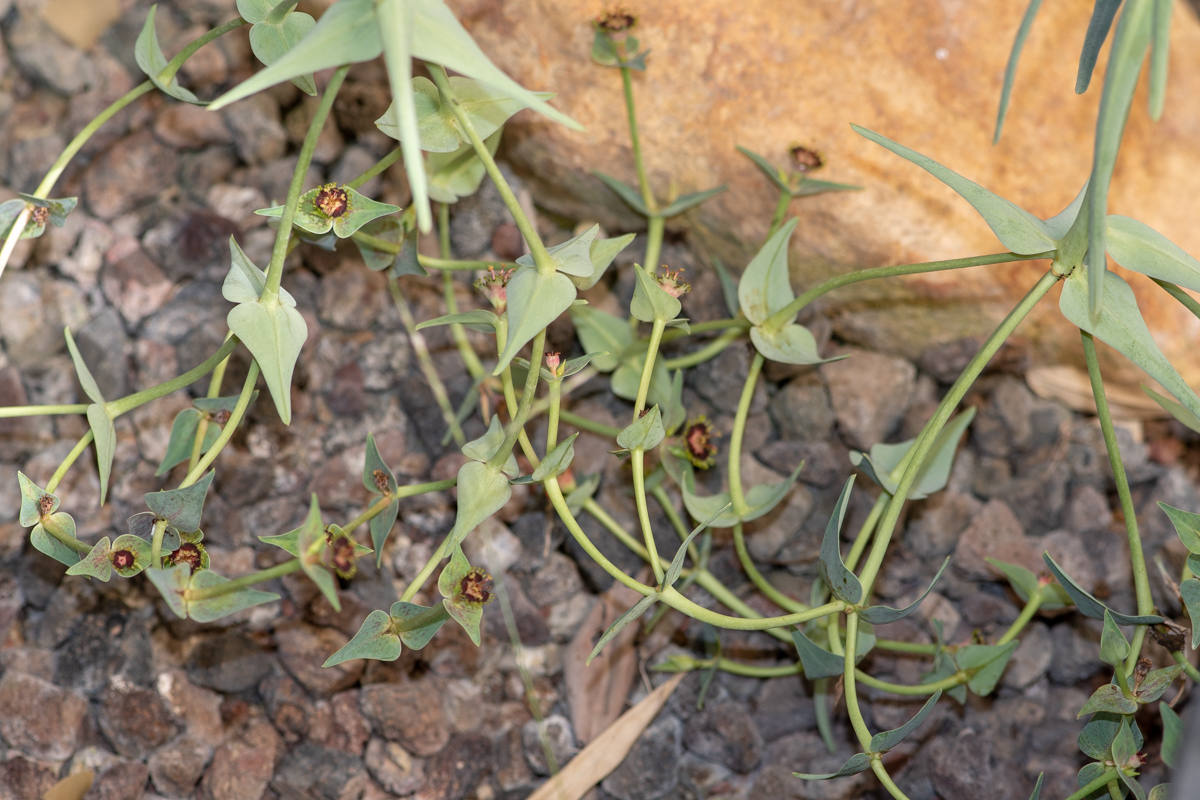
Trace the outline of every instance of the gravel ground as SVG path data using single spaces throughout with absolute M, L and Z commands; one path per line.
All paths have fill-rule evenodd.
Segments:
M 453 524 L 453 496 L 437 493 L 404 501 L 380 570 L 367 564 L 343 588 L 340 614 L 294 575 L 272 586 L 284 599 L 206 626 L 176 619 L 142 579 L 104 584 L 62 576 L 62 568 L 32 549 L 18 520 L 17 469 L 43 482 L 86 428 L 80 417 L 0 421 L 0 799 L 37 797 L 60 776 L 86 767 L 99 775 L 88 798 L 479 798 L 522 798 L 550 772 L 528 703 L 536 698 L 560 766 L 578 750 L 568 686 L 572 637 L 612 581 L 577 549 L 538 494 L 521 488 L 488 528 L 522 641 L 532 684 L 523 683 L 498 607 L 487 608 L 482 648 L 448 625 L 429 648 L 389 664 L 352 662 L 324 671 L 318 664 L 350 638 L 370 609 L 387 608 Z M 80 402 L 61 328 L 69 325 L 107 398 L 173 378 L 219 347 L 228 305 L 219 297 L 231 233 L 258 264 L 267 262 L 274 233 L 250 212 L 282 199 L 313 104 L 286 85 L 214 115 L 152 95 L 106 125 L 68 169 L 55 195 L 82 198 L 66 227 L 22 246 L 0 285 L 0 405 Z M 453 476 L 463 456 L 441 444 L 444 425 L 380 275 L 366 271 L 353 247 L 333 254 L 306 247 L 291 256 L 285 281 L 311 331 L 296 372 L 293 424 L 285 428 L 262 397 L 220 460 L 203 525 L 215 568 L 231 577 L 277 563 L 279 551 L 257 540 L 298 526 L 315 491 L 328 520 L 351 519 L 369 500 L 359 481 L 368 430 L 403 484 Z M 951 642 L 996 635 L 1016 617 L 1020 603 L 982 558 L 1034 564 L 1044 549 L 1116 609 L 1134 608 L 1125 539 L 1099 430 L 1093 422 L 1032 394 L 1022 378 L 1028 360 L 1020 341 L 1008 346 L 966 401 L 979 410 L 946 492 L 911 504 L 876 587 L 879 598 L 900 606 L 920 593 L 947 554 L 954 561 L 919 615 L 879 631 L 889 637 L 929 643 L 936 618 Z M 849 448 L 914 436 L 972 351 L 971 341 L 937 347 L 914 363 L 831 340 L 827 320 L 808 318 L 824 352 L 854 356 L 813 370 L 769 365 L 750 410 L 744 472 L 753 483 L 779 479 L 805 458 L 799 483 L 779 509 L 750 528 L 749 549 L 774 583 L 806 598 L 820 537 L 850 467 Z M 994 697 L 942 704 L 888 763 L 913 800 L 1026 797 L 1039 771 L 1047 772 L 1046 798 L 1069 795 L 1084 757 L 1076 747 L 1076 711 L 1106 676 L 1097 654 L 1100 626 L 1071 613 L 1038 619 L 1026 631 Z M 590 798 L 843 798 L 884 796 L 868 775 L 821 784 L 797 781 L 789 773 L 833 771 L 855 750 L 841 709 L 833 726 L 839 752 L 829 755 L 817 735 L 811 687 L 797 677 L 759 681 L 719 673 L 698 711 L 699 674 L 688 677 L 624 762 Z M 138 80 L 131 47 L 148 9 L 134 8 L 90 52 L 77 51 L 43 28 L 33 2 L 0 0 L 0 184 L 12 191 L 30 191 L 69 137 Z M 166 485 L 153 477 L 175 414 L 188 403 L 182 392 L 121 418 L 110 501 L 100 509 L 94 465 L 81 458 L 59 491 L 85 539 L 120 533 L 145 494 Z M 1184 553 L 1155 501 L 1196 509 L 1200 440 L 1174 423 L 1148 423 L 1121 439 L 1149 560 L 1160 556 L 1176 571 Z M 308 176 L 308 185 L 356 176 L 392 146 L 372 125 L 388 103 L 380 66 L 352 69 Z M 458 258 L 512 257 L 514 229 L 493 189 L 488 186 L 453 209 L 453 245 Z M 690 373 L 684 401 L 727 436 L 751 352 L 740 343 Z M 188 62 L 184 82 L 209 97 L 252 72 L 246 37 L 235 33 Z M 699 321 L 726 316 L 716 279 L 682 242 L 668 242 L 662 260 L 694 277 L 683 314 Z M 672 613 L 636 646 L 637 663 L 647 667 L 681 651 L 704 653 L 701 628 Z M 159 34 L 168 53 L 231 12 L 199 0 L 159 6 Z M 631 527 L 628 476 L 602 440 L 583 434 L 577 463 L 603 465 L 602 504 Z M 763 635 L 727 633 L 723 652 L 759 664 L 787 663 L 795 654 Z M 572 396 L 573 410 L 612 424 L 630 412 L 595 379 Z M 444 328 L 425 337 L 455 403 L 470 385 Z M 867 690 L 863 710 L 874 729 L 897 727 L 919 706 Z M 913 684 L 928 664 L 876 650 L 863 665 L 877 677 Z M 727 539 L 720 536 L 710 569 L 739 594 L 753 595 Z M 588 295 L 593 304 L 615 310 L 632 295 L 628 269 Z M 406 279 L 417 318 L 439 315 L 440 286 Z M 403 202 L 403 180 L 394 170 L 363 189 L 381 201 Z M 631 572 L 639 566 L 602 528 L 584 521 L 600 548 Z M 854 532 L 871 507 L 871 491 L 857 493 L 845 529 Z M 632 703 L 665 676 L 641 671 L 628 694 Z M 249 363 L 237 355 L 225 386 L 240 386 Z M 1165 773 L 1153 743 L 1146 772 L 1157 784 Z M 1156 601 L 1171 614 L 1180 610 L 1152 575 Z M 569 350 L 570 330 L 552 326 L 551 341 Z M 457 286 L 461 305 L 479 303 L 465 279 Z M 1142 723 L 1151 743 L 1159 741 L 1155 713 Z M 703 480 L 711 492 L 724 478 L 719 466 Z M 552 240 L 570 235 L 541 220 Z M 640 260 L 636 243 L 618 263 Z

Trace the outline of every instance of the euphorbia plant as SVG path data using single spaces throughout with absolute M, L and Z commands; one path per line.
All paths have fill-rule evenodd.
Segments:
M 1091 759 L 1070 799 L 1144 792 L 1135 780 L 1144 739 L 1134 717 L 1141 705 L 1158 703 L 1164 726 L 1163 758 L 1174 767 L 1180 733 L 1179 717 L 1158 699 L 1181 674 L 1200 678 L 1180 651 L 1175 666 L 1157 669 L 1143 657 L 1149 628 L 1179 629 L 1153 606 L 1136 518 L 1096 357 L 1095 337 L 1132 359 L 1171 394 L 1149 394 L 1184 423 L 1200 430 L 1200 400 L 1156 347 L 1127 283 L 1105 268 L 1105 252 L 1127 269 L 1148 275 L 1200 317 L 1200 307 L 1182 289 L 1200 290 L 1200 263 L 1140 221 L 1105 214 L 1108 183 L 1144 55 L 1152 40 L 1151 106 L 1161 114 L 1170 0 L 1128 0 L 1116 27 L 1099 115 L 1091 180 L 1063 212 L 1045 221 L 909 148 L 856 125 L 856 132 L 926 170 L 962 195 L 992 227 L 1007 252 L 849 272 L 797 293 L 791 282 L 787 249 L 797 221 L 786 219 L 793 200 L 857 187 L 811 178 L 824 161 L 814 150 L 792 145 L 793 170 L 739 147 L 779 194 L 764 243 L 736 280 L 720 271 L 729 318 L 692 325 L 683 315 L 689 285 L 681 271 L 659 266 L 666 222 L 725 190 L 721 187 L 665 198 L 651 186 L 638 133 L 632 72 L 649 68 L 631 13 L 615 10 L 594 22 L 593 59 L 622 77 L 638 186 L 596 172 L 597 177 L 646 221 L 644 263 L 629 266 L 634 289 L 627 316 L 594 309 L 579 296 L 599 283 L 636 234 L 608 237 L 596 225 L 548 247 L 493 158 L 506 120 L 526 107 L 574 127 L 543 95 L 518 86 L 493 65 L 439 0 L 339 0 L 316 22 L 294 6 L 244 0 L 236 19 L 207 33 L 168 62 L 156 39 L 153 9 L 137 44 L 137 61 L 149 79 L 107 108 L 73 140 L 34 192 L 0 205 L 1 269 L 18 239 L 61 224 L 76 200 L 48 198 L 66 163 L 104 122 L 142 95 L 158 89 L 178 101 L 206 105 L 176 79 L 180 66 L 202 45 L 248 22 L 253 51 L 268 67 L 208 106 L 219 108 L 286 80 L 319 97 L 284 204 L 258 212 L 278 223 L 270 263 L 260 269 L 232 237 L 223 297 L 232 304 L 224 344 L 202 364 L 172 380 L 119 399 L 105 399 L 68 332 L 66 341 L 88 404 L 0 408 L 0 417 L 82 413 L 90 427 L 42 489 L 21 474 L 21 517 L 34 547 L 78 574 L 104 581 L 144 573 L 176 616 L 207 622 L 279 597 L 254 586 L 301 571 L 337 609 L 337 581 L 353 579 L 358 558 L 374 552 L 378 565 L 405 497 L 457 487 L 455 524 L 390 609 L 372 611 L 357 634 L 325 666 L 356 658 L 396 660 L 404 648 L 422 649 L 450 619 L 480 644 L 480 621 L 498 580 L 467 561 L 462 543 L 511 499 L 513 485 L 536 484 L 580 548 L 612 577 L 642 597 L 599 640 L 593 655 L 653 605 L 673 609 L 717 629 L 762 631 L 796 648 L 795 664 L 765 668 L 720 657 L 675 656 L 658 667 L 667 670 L 725 670 L 744 675 L 802 674 L 815 682 L 818 726 L 831 748 L 829 679 L 839 678 L 851 724 L 862 750 L 834 774 L 797 776 L 812 781 L 871 771 L 894 797 L 904 798 L 883 757 L 921 724 L 944 695 L 959 701 L 993 692 L 1025 626 L 1039 613 L 1071 606 L 1104 624 L 1099 657 L 1115 674 L 1079 711 L 1093 716 L 1080 733 L 1080 747 Z M 975 412 L 955 410 L 998 349 L 1060 280 L 1062 314 L 1080 330 L 1097 410 L 1126 525 L 1137 603 L 1129 612 L 1108 608 L 1047 556 L 1041 578 L 1023 566 L 993 561 L 1024 605 L 1014 622 L 992 641 L 937 642 L 926 645 L 878 639 L 873 627 L 911 616 L 940 577 L 904 609 L 872 603 L 873 592 L 905 503 L 942 490 L 949 478 L 957 445 Z M 750 407 L 766 362 L 808 366 L 824 363 L 814 335 L 796 320 L 814 300 L 852 282 L 1026 260 L 1048 260 L 1048 268 L 971 359 L 916 438 L 852 453 L 850 462 L 877 486 L 872 510 L 843 557 L 840 537 L 856 478 L 847 478 L 819 549 L 819 575 L 805 603 L 781 590 L 759 571 L 745 543 L 745 527 L 783 502 L 804 466 L 774 484 L 747 485 L 740 468 Z M 259 536 L 290 557 L 256 573 L 228 580 L 211 569 L 200 525 L 215 463 L 254 401 L 260 373 L 282 422 L 290 422 L 292 371 L 309 330 L 285 284 L 285 258 L 301 239 L 331 249 L 352 239 L 369 270 L 386 271 L 391 292 L 464 462 L 454 479 L 402 486 L 368 434 L 362 479 L 372 504 L 342 525 L 326 523 L 315 495 L 301 527 Z M 54 491 L 89 444 L 95 449 L 103 504 L 115 454 L 114 419 L 211 374 L 208 393 L 176 417 L 158 475 L 187 464 L 178 486 L 144 495 L 147 510 L 129 517 L 126 533 L 85 544 Z M 384 55 L 395 102 L 377 123 L 399 146 L 356 179 L 301 192 L 304 175 L 350 65 Z M 492 180 L 529 250 L 510 265 L 454 260 L 449 247 L 449 206 L 476 191 L 485 176 Z M 683 372 L 747 340 L 754 349 L 723 454 L 706 417 L 687 418 Z M 579 435 L 600 436 L 630 465 L 634 532 L 626 531 L 597 499 L 598 475 L 578 475 L 573 450 Z M 447 324 L 474 386 L 462 408 L 454 410 L 418 331 Z M 747 577 L 780 612 L 763 616 L 707 569 L 713 529 L 731 529 L 736 556 Z M 918 713 L 895 731 L 871 732 L 860 707 L 859 684 L 900 696 L 928 697 Z M 1200 611 L 1200 514 L 1164 506 L 1189 554 L 1177 591 L 1192 620 Z M 604 373 L 615 396 L 629 402 L 626 425 L 613 427 L 570 411 L 572 391 Z M 881 681 L 859 667 L 872 648 L 926 655 L 931 663 L 920 684 Z M 593 544 L 578 519 L 587 513 L 650 566 L 649 584 L 620 569 Z M 357 190 L 401 158 L 413 193 L 406 209 L 372 200 Z M 441 271 L 447 314 L 418 324 L 405 297 L 407 284 L 427 277 Z M 1080 63 L 1080 90 L 1085 88 L 1118 4 L 1098 0 Z M 474 284 L 490 309 L 459 310 L 450 278 L 455 271 L 484 272 Z M 565 313 L 575 325 L 578 355 L 546 351 L 547 328 Z M 222 397 L 227 358 L 244 345 L 254 360 L 240 390 Z M 670 561 L 661 553 L 649 510 L 657 503 L 681 540 Z M 1019 51 L 1041 0 L 1033 0 L 1019 33 L 1002 98 L 997 137 L 1007 109 Z M 725 456 L 728 488 L 712 494 L 701 492 L 695 476 Z M 439 256 L 418 253 L 416 233 L 434 229 L 435 202 Z M 489 358 L 480 359 L 466 337 L 467 328 L 494 337 Z M 712 337 L 673 359 L 660 352 L 664 342 Z M 460 427 L 478 408 L 486 433 L 468 442 Z M 688 596 L 692 586 L 703 589 L 730 613 L 705 607 Z M 526 428 L 544 413 L 545 447 L 536 447 Z M 439 603 L 416 602 L 436 572 Z M 354 541 L 362 524 L 368 524 L 371 548 Z M 414 56 L 429 75 L 412 77 Z

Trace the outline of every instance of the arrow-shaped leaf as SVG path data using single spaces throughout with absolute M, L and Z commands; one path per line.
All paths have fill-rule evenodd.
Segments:
M 1105 610 L 1108 610 L 1112 617 L 1118 624 L 1130 626 L 1137 625 L 1156 625 L 1163 621 L 1162 617 L 1155 615 L 1146 615 L 1134 616 L 1122 614 L 1109 609 L 1067 575 L 1048 553 L 1043 553 L 1043 559 L 1051 571 L 1083 615 L 1094 619 L 1103 620 Z
M 912 603 L 902 609 L 883 606 L 874 606 L 861 609 L 857 612 L 861 618 L 873 624 L 884 624 L 896 621 L 909 615 L 917 609 L 926 596 L 930 593 L 949 563 L 951 558 L 947 557 L 926 590 Z
M 179 489 L 149 493 L 144 496 L 147 507 L 159 517 L 167 520 L 181 532 L 190 533 L 199 530 L 206 494 L 215 476 L 215 470 L 211 470 L 193 485 Z
M 897 745 L 914 731 L 929 715 L 943 693 L 939 690 L 929 697 L 920 710 L 908 722 L 896 729 L 875 734 L 871 739 L 869 749 L 871 753 L 886 753 Z
M 399 658 L 402 649 L 400 639 L 393 627 L 391 619 L 387 612 L 376 610 L 369 614 L 354 637 L 343 647 L 330 656 L 322 666 L 326 668 L 354 659 L 369 659 L 381 661 L 393 661 Z
M 862 599 L 862 587 L 858 579 L 845 565 L 840 556 L 840 531 L 855 478 L 852 474 L 844 486 L 827 526 L 822 543 L 818 565 L 820 576 L 835 597 L 847 603 L 858 604 Z

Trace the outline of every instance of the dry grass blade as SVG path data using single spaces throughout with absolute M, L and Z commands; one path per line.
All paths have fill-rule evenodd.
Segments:
M 571 760 L 567 766 L 531 795 L 527 800 L 578 800 L 618 766 L 625 758 L 642 732 L 651 722 L 687 673 L 679 673 L 657 688 L 639 703 L 624 714 Z
M 597 602 L 568 647 L 564 657 L 564 676 L 574 732 L 580 742 L 589 743 L 620 716 L 636 675 L 636 656 L 634 642 L 639 627 L 631 624 L 615 637 L 588 666 L 587 659 L 598 638 L 623 613 L 642 597 L 618 582 Z
M 42 800 L 81 800 L 92 787 L 95 774 L 91 771 L 81 771 L 62 779 L 42 795 Z

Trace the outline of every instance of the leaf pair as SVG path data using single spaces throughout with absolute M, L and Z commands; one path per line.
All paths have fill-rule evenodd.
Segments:
M 341 611 L 334 572 L 343 566 L 343 561 L 349 565 L 360 556 L 370 553 L 371 549 L 355 543 L 336 525 L 326 526 L 323 521 L 317 496 L 312 494 L 309 513 L 300 527 L 284 534 L 258 537 L 261 541 L 277 546 L 299 559 L 301 568 L 323 594 L 335 611 Z M 346 552 L 330 547 L 338 539 L 346 542 Z
M 776 188 L 794 198 L 832 192 L 862 190 L 860 186 L 850 185 L 823 181 L 810 178 L 802 172 L 791 172 L 775 166 L 764 157 L 742 146 L 737 146 L 737 150 L 751 160 Z
M 577 335 L 585 351 L 604 354 L 596 357 L 591 364 L 598 372 L 611 373 L 610 385 L 614 395 L 632 401 L 636 399 L 647 352 L 644 343 L 637 339 L 629 321 L 586 305 L 573 305 L 569 311 Z M 682 405 L 680 383 L 678 392 L 662 358 L 656 358 L 652 369 L 648 400 L 651 405 L 658 404 L 664 411 L 664 426 L 668 432 L 674 431 L 684 420 L 686 412 Z M 677 373 L 677 383 L 681 378 L 681 373 Z
M 201 456 L 208 451 L 222 432 L 222 418 L 227 418 L 236 406 L 239 395 L 217 398 L 193 398 L 192 407 L 181 410 L 176 416 L 173 422 L 164 456 L 155 472 L 156 477 L 163 476 L 176 466 L 189 460 L 192 454 L 200 422 L 206 421 L 205 433 L 199 452 Z M 252 394 L 251 403 L 257 398 L 257 391 Z
M 104 505 L 113 461 L 115 456 L 116 436 L 114 422 L 115 416 L 110 410 L 100 391 L 99 387 L 80 354 L 69 329 L 64 329 L 67 345 L 81 386 L 85 394 L 92 402 L 87 409 L 86 414 L 93 437 L 93 443 L 96 453 L 98 473 L 100 484 L 100 504 Z
M 331 667 L 353 659 L 368 659 L 382 661 L 395 661 L 401 654 L 404 646 L 417 651 L 424 647 L 444 622 L 445 618 L 414 629 L 400 630 L 400 625 L 405 621 L 428 613 L 432 608 L 406 602 L 395 602 L 389 612 L 375 610 L 369 614 L 354 637 L 344 646 L 329 657 L 322 666 Z
M 726 491 L 715 495 L 705 496 L 696 494 L 693 473 L 688 463 L 683 470 L 680 486 L 685 506 L 694 519 L 703 519 L 715 514 L 711 526 L 715 528 L 731 527 L 739 522 L 749 522 L 768 514 L 782 501 L 796 481 L 805 463 L 801 462 L 785 480 L 772 484 L 761 484 L 748 488 L 745 492 L 746 511 L 739 515 L 732 510 L 730 493 Z M 717 511 L 722 508 L 727 508 L 722 512 Z
M 31 542 L 38 551 L 70 567 L 80 561 L 78 549 L 68 546 L 63 540 L 76 540 L 76 526 L 72 517 L 65 512 L 58 511 L 60 501 L 58 497 L 37 486 L 24 474 L 17 471 L 21 497 L 19 521 L 23 527 L 32 527 Z
M 759 353 L 769 360 L 787 364 L 812 365 L 840 359 L 822 359 L 818 353 L 816 341 L 809 330 L 789 319 L 774 323 L 770 318 L 782 311 L 796 299 L 791 286 L 788 262 L 788 243 L 797 223 L 793 217 L 770 237 L 746 268 L 738 284 L 738 298 L 742 312 L 753 325 L 750 332 L 751 340 Z
M 1178 537 L 1188 551 L 1187 564 L 1193 576 L 1183 581 L 1179 588 L 1181 598 L 1192 622 L 1192 636 L 1191 647 L 1195 650 L 1200 643 L 1200 581 L 1194 575 L 1200 575 L 1200 514 L 1189 512 L 1174 508 L 1160 501 L 1158 505 L 1167 514 L 1176 530 Z
M 377 567 L 382 565 L 383 548 L 398 516 L 399 498 L 394 496 L 398 488 L 398 483 L 393 472 L 380 456 L 373 434 L 368 432 L 366 451 L 362 480 L 364 487 L 376 497 L 380 499 L 387 497 L 391 498 L 385 510 L 371 518 L 369 525 L 372 542 L 376 555 Z
M 976 409 L 972 407 L 950 420 L 936 439 L 925 459 L 907 496 L 911 500 L 922 499 L 942 489 L 947 485 L 958 445 L 964 432 L 975 416 Z M 852 464 L 868 475 L 890 495 L 894 495 L 909 463 L 918 439 L 912 439 L 901 443 L 873 445 L 867 454 L 852 450 L 850 456 Z
M 871 768 L 872 761 L 889 751 L 914 732 L 929 715 L 942 695 L 942 691 L 937 691 L 927 700 L 913 718 L 897 729 L 881 732 L 871 737 L 867 752 L 853 755 L 840 770 L 834 773 L 820 774 L 813 774 L 794 772 L 793 776 L 806 780 L 824 780 L 858 774 Z
M 266 284 L 266 274 L 251 262 L 234 239 L 230 237 L 231 267 L 222 287 L 223 298 L 237 304 L 228 314 L 227 322 L 230 329 L 248 348 L 258 364 L 281 419 L 286 424 L 290 424 L 291 406 L 291 380 L 300 351 L 308 335 L 307 324 L 297 310 L 293 296 L 281 287 L 277 298 L 264 301 L 261 296 Z
M 215 477 L 215 471 L 211 470 L 193 485 L 177 489 L 144 494 L 144 501 L 150 510 L 132 515 L 127 520 L 129 534 L 148 542 L 152 539 L 154 527 L 159 524 L 165 525 L 160 547 L 168 553 L 178 549 L 183 541 L 182 534 L 193 534 L 199 531 L 206 494 Z M 202 539 L 202 535 L 194 541 Z
M 401 211 L 398 206 L 378 202 L 361 194 L 351 187 L 326 184 L 300 195 L 293 223 L 297 227 L 312 234 L 323 235 L 332 231 L 339 239 L 348 238 L 367 224 L 380 218 Z M 284 205 L 255 211 L 258 215 L 276 219 L 283 217 Z
M 198 570 L 193 573 L 189 565 L 182 563 L 168 568 L 147 568 L 144 573 L 159 591 L 173 613 L 180 618 L 189 619 L 202 623 L 211 622 L 250 607 L 280 599 L 279 595 L 245 587 L 223 594 L 211 596 L 192 596 L 196 593 L 211 592 L 231 581 L 210 570 Z
M 21 239 L 38 238 L 44 233 L 47 223 L 62 228 L 66 219 L 77 204 L 79 198 L 73 197 L 58 199 L 45 199 L 21 193 L 19 197 L 0 203 L 0 238 L 6 238 L 16 219 L 24 209 L 29 208 L 31 212 L 20 235 Z
M 310 14 L 294 11 L 295 3 L 277 4 L 269 0 L 237 0 L 238 13 L 252 25 L 249 36 L 252 52 L 265 65 L 271 65 L 280 59 L 306 36 L 317 23 Z M 292 77 L 292 83 L 310 96 L 316 96 L 317 92 L 313 74 L 309 73 Z
M 368 61 L 383 53 L 395 102 L 395 118 L 400 131 L 404 161 L 417 212 L 418 225 L 423 232 L 432 228 L 428 185 L 422 160 L 411 60 L 415 58 L 441 65 L 462 75 L 480 81 L 548 117 L 577 130 L 580 125 L 546 104 L 540 97 L 516 84 L 491 62 L 441 0 L 339 0 L 324 13 L 313 29 L 281 58 L 212 103 L 217 109 L 288 79 L 337 66 Z
M 458 498 L 455 525 L 447 535 L 446 549 L 457 547 L 467 535 L 486 519 L 501 509 L 511 497 L 512 492 L 510 479 L 518 476 L 519 470 L 515 455 L 510 451 L 503 466 L 492 465 L 491 461 L 505 441 L 504 430 L 497 415 L 493 415 L 488 429 L 483 436 L 462 446 L 462 452 L 470 459 L 459 469 L 457 481 Z
M 107 536 L 98 541 L 88 554 L 67 569 L 67 575 L 83 575 L 96 578 L 103 582 L 108 582 L 113 571 L 123 578 L 130 578 L 138 574 L 151 565 L 151 544 L 140 537 L 129 534 L 124 534 L 111 541 Z

